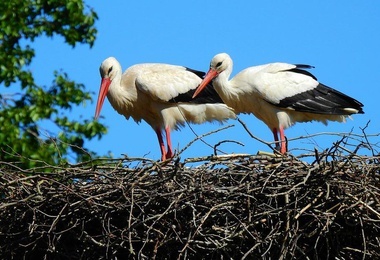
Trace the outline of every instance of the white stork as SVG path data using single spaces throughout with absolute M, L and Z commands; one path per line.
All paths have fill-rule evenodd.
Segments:
M 287 152 L 286 139 L 283 131 L 297 122 L 320 121 L 327 125 L 327 120 L 342 122 L 351 114 L 364 113 L 362 103 L 348 96 L 317 81 L 316 77 L 303 69 L 309 69 L 314 67 L 307 65 L 296 65 L 284 63 L 273 63 L 257 66 L 250 67 L 245 69 L 229 80 L 233 66 L 232 60 L 228 54 L 224 53 L 220 53 L 213 57 L 210 64 L 210 69 L 195 93 L 192 97 L 196 97 L 207 85 L 212 79 L 216 90 L 226 105 L 234 109 L 236 114 L 241 113 L 251 113 L 261 120 L 270 128 L 273 133 L 275 141 L 278 142 L 278 130 L 280 134 L 280 152 L 283 154 Z
M 131 116 L 138 124 L 141 120 L 145 120 L 153 129 L 157 135 L 161 152 L 161 160 L 166 160 L 174 156 L 170 135 L 172 129 L 176 130 L 187 122 L 197 123 L 201 123 L 214 120 L 223 121 L 236 116 L 232 109 L 226 106 L 215 91 L 212 85 L 205 86 L 206 92 L 195 99 L 191 99 L 196 87 L 200 84 L 205 73 L 174 65 L 154 63 L 138 64 L 130 67 L 122 75 L 122 69 L 120 64 L 115 58 L 111 57 L 103 61 L 100 67 L 101 82 L 95 115 L 95 119 L 98 119 L 106 94 L 112 106 L 118 113 L 124 115 L 128 120 Z M 167 152 L 165 149 L 162 133 L 165 130 L 167 144 Z

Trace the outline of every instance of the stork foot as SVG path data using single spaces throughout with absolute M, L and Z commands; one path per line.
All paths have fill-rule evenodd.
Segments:
M 161 161 L 166 161 L 164 160 L 172 159 L 174 157 L 174 153 L 173 152 L 169 150 L 167 153 L 162 154 L 161 159 Z
M 168 152 L 166 154 L 166 159 L 170 159 L 174 157 L 175 153 L 173 153 L 171 149 L 168 149 Z

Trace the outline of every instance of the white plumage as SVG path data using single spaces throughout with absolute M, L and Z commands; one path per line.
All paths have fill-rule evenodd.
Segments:
M 261 120 L 272 130 L 275 141 L 279 141 L 278 136 L 278 132 L 280 132 L 280 152 L 284 154 L 287 150 L 285 139 L 284 130 L 297 122 L 306 122 L 315 120 L 327 124 L 327 120 L 342 122 L 351 114 L 360 113 L 364 113 L 362 108 L 363 104 L 356 100 L 338 91 L 324 85 L 317 81 L 316 77 L 304 69 L 312 68 L 312 66 L 306 65 L 296 65 L 284 63 L 274 63 L 246 68 L 230 80 L 229 79 L 232 72 L 233 64 L 232 60 L 228 54 L 224 53 L 215 55 L 211 62 L 209 71 L 193 96 L 196 97 L 212 79 L 216 90 L 224 102 L 238 113 L 251 113 Z
M 236 116 L 232 109 L 226 106 L 222 101 L 211 85 L 206 86 L 207 90 L 205 94 L 196 99 L 191 99 L 194 93 L 196 88 L 202 81 L 202 77 L 205 73 L 193 70 L 180 66 L 156 63 L 138 64 L 130 67 L 122 75 L 122 69 L 120 64 L 115 58 L 111 57 L 103 61 L 100 67 L 100 73 L 102 79 L 94 118 L 98 118 L 106 95 L 114 109 L 128 119 L 132 117 L 137 123 L 144 120 L 153 128 L 157 135 L 161 151 L 161 159 L 164 160 L 174 156 L 169 132 L 173 129 L 177 129 L 182 126 L 187 122 L 195 123 L 199 124 L 208 121 L 223 121 Z M 167 145 L 166 151 L 162 135 L 162 130 L 165 130 Z

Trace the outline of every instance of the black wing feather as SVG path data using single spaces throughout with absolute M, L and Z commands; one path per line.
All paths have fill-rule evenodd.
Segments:
M 302 64 L 295 64 L 296 68 L 288 70 L 289 71 L 296 73 L 298 73 L 306 75 L 311 77 L 316 80 L 318 79 L 311 73 L 303 69 L 310 69 L 314 68 L 314 66 Z
M 344 109 L 350 108 L 358 110 L 358 113 L 364 113 L 363 108 L 363 104 L 355 99 L 344 94 L 336 90 L 325 85 L 320 83 L 317 87 L 313 89 L 281 100 L 276 106 L 284 108 L 288 108 L 293 109 L 297 111 L 321 114 L 340 115 L 348 115 L 353 113 Z
M 314 66 L 305 64 L 293 64 L 299 69 L 311 69 L 316 68 Z
M 206 74 L 205 72 L 196 70 L 189 68 L 186 67 L 186 70 L 195 74 L 199 77 L 203 79 L 203 78 Z

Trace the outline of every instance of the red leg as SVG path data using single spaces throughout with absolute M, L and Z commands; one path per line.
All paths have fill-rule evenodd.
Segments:
M 280 126 L 280 138 L 281 148 L 280 150 L 281 154 L 285 154 L 287 151 L 287 146 L 285 137 L 284 132 L 284 130 L 282 126 Z
M 155 132 L 156 132 L 159 143 L 160 148 L 161 152 L 161 159 L 162 161 L 166 160 L 166 154 L 165 145 L 163 141 L 162 134 L 160 129 L 156 129 Z
M 170 131 L 170 129 L 171 128 L 167 127 L 165 129 L 166 134 L 167 146 L 168 150 L 166 155 L 166 159 L 172 158 L 174 155 L 172 147 Z
M 279 142 L 278 144 L 279 139 L 278 138 L 278 132 L 276 128 L 273 128 L 272 132 L 273 132 L 275 142 L 276 142 L 275 146 L 276 150 L 280 150 L 281 145 L 280 144 Z

